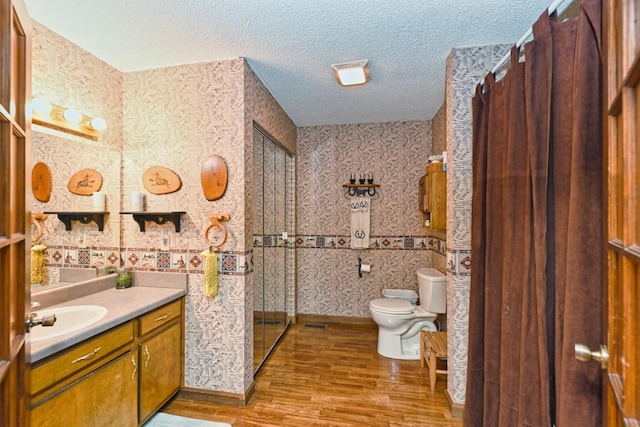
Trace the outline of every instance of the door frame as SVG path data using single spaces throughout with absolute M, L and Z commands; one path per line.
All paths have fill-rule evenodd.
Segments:
M 604 341 L 608 347 L 609 359 L 603 382 L 603 426 L 637 425 L 640 418 L 640 351 L 636 340 L 640 331 L 640 171 L 640 115 L 640 22 L 640 3 L 636 0 L 604 0 L 603 11 L 604 112 L 604 141 L 605 219 L 605 296 Z
M 31 92 L 31 21 L 23 0 L 3 0 L 0 4 L 0 62 L 2 66 L 2 78 L 0 82 L 0 426 L 29 426 L 28 404 L 29 390 L 28 342 L 26 336 L 25 314 L 30 297 L 30 249 L 31 245 L 30 226 L 30 206 L 27 190 L 30 186 L 30 158 L 31 116 L 29 111 Z

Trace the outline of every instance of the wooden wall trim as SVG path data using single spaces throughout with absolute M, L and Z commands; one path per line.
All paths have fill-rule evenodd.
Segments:
M 451 412 L 452 417 L 457 418 L 463 418 L 464 406 L 463 404 L 455 403 L 453 401 L 448 391 L 449 390 L 445 390 L 445 395 L 447 403 L 448 406 Z
M 294 323 L 311 323 L 318 324 L 327 323 L 342 324 L 355 325 L 376 326 L 375 322 L 370 318 L 353 317 L 313 314 L 305 314 L 299 313 Z
M 244 394 L 240 394 L 218 391 L 185 387 L 178 392 L 177 397 L 187 400 L 227 405 L 237 407 L 245 407 L 255 392 L 256 388 L 255 381 L 251 384 Z

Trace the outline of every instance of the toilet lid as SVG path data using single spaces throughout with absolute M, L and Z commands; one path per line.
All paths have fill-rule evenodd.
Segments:
M 409 314 L 415 311 L 415 306 L 408 301 L 403 299 L 391 298 L 382 298 L 370 301 L 370 306 L 374 309 L 380 312 L 388 313 L 393 314 Z

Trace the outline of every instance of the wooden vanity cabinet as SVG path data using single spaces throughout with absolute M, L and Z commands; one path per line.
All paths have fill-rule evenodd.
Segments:
M 31 424 L 38 427 L 111 426 L 140 426 L 149 418 L 183 386 L 183 310 L 184 298 L 180 298 L 137 318 L 34 364 L 31 373 Z

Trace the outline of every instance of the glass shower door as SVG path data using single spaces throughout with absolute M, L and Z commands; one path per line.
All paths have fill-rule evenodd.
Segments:
M 291 258 L 294 246 L 290 243 L 289 236 L 293 230 L 292 197 L 294 189 L 293 174 L 293 158 L 281 147 L 257 129 L 254 129 L 254 159 L 255 181 L 254 260 L 254 367 L 256 371 L 266 358 L 288 326 L 291 285 L 293 276 L 292 272 L 295 265 Z

